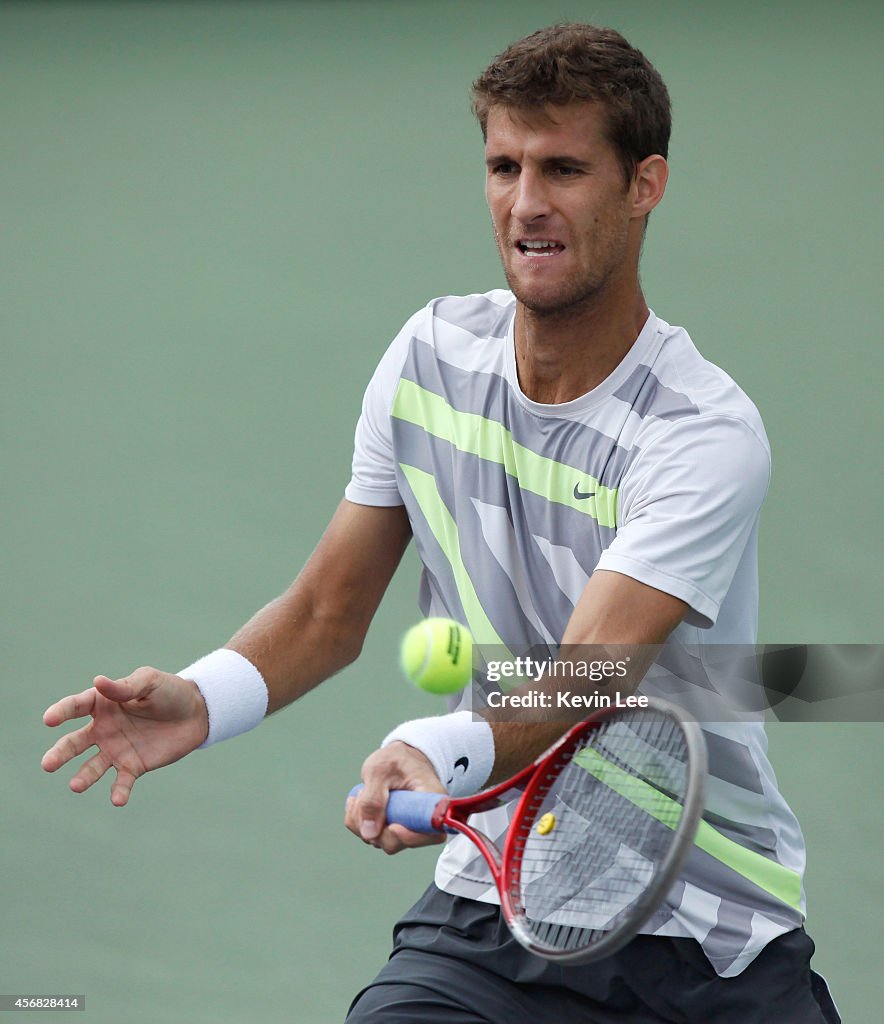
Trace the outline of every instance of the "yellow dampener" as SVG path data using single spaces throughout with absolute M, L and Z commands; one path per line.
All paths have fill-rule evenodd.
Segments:
M 556 822 L 556 818 L 554 814 L 550 813 L 546 813 L 540 818 L 536 827 L 537 832 L 541 835 L 545 835 L 549 833 L 555 828 Z

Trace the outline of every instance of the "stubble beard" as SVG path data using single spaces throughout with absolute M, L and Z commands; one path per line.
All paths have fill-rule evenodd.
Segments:
M 504 271 L 510 290 L 520 304 L 536 318 L 550 318 L 563 317 L 583 312 L 597 304 L 605 290 L 606 280 L 589 279 L 566 281 L 555 295 L 545 299 L 531 294 L 523 288 L 504 265 Z
M 519 281 L 508 265 L 500 237 L 495 229 L 495 236 L 502 265 L 509 288 L 519 302 L 534 318 L 547 320 L 568 319 L 585 314 L 601 304 L 611 284 L 618 261 L 610 261 L 606 267 L 591 269 L 581 276 L 574 274 L 563 282 L 553 295 L 545 298 L 531 294 Z M 539 259 L 556 257 L 535 257 Z

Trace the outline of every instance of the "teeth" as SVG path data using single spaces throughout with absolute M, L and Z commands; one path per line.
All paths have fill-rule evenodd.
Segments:
M 522 241 L 520 244 L 524 247 L 530 249 L 542 249 L 557 246 L 558 243 L 551 241 L 537 240 L 539 241 Z

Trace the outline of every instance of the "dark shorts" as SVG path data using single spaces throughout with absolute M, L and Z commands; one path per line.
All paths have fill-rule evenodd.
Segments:
M 563 967 L 527 952 L 512 938 L 496 906 L 451 896 L 432 886 L 394 928 L 394 952 L 373 983 L 357 995 L 349 1011 L 348 1024 L 616 1024 L 841 1024 L 824 981 L 809 968 L 815 945 L 801 928 L 776 938 L 738 977 L 722 978 L 716 974 L 695 940 L 640 935 L 617 953 L 595 964 Z

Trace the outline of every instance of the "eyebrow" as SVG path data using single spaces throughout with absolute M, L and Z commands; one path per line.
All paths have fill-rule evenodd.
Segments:
M 579 158 L 572 155 L 563 155 L 545 157 L 540 163 L 544 166 L 552 166 L 566 164 L 588 170 L 594 166 L 591 161 Z M 491 154 L 486 158 L 485 163 L 488 167 L 501 163 L 519 163 L 519 161 L 505 153 Z

